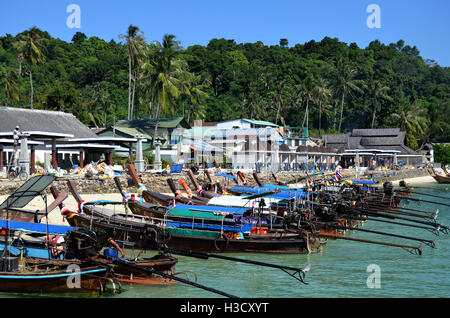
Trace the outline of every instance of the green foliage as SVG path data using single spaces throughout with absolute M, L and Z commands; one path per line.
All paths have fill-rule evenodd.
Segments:
M 326 132 L 347 132 L 354 128 L 370 128 L 399 127 L 407 132 L 407 143 L 413 150 L 425 142 L 446 142 L 450 137 L 450 68 L 437 65 L 434 61 L 423 59 L 415 46 L 408 45 L 402 40 L 387 45 L 374 40 L 365 48 L 360 48 L 354 43 L 348 44 L 327 36 L 321 40 L 291 45 L 283 37 L 278 45 L 268 46 L 261 42 L 239 44 L 229 39 L 212 39 L 206 46 L 198 45 L 183 48 L 173 35 L 165 35 L 161 42 L 146 42 L 137 27 L 131 25 L 122 37 L 123 42 L 107 41 L 77 32 L 70 43 L 52 37 L 46 32 L 33 28 L 15 36 L 7 35 L 0 38 L 0 103 L 19 107 L 19 95 L 22 101 L 21 107 L 27 107 L 32 87 L 28 75 L 32 67 L 35 108 L 61 110 L 75 114 L 84 123 L 91 126 L 101 126 L 116 120 L 131 118 L 183 116 L 188 120 L 219 121 L 237 118 L 251 118 L 265 120 L 292 127 L 307 125 L 313 134 L 321 135 Z M 26 51 L 30 35 L 38 45 L 38 50 Z M 18 58 L 19 51 L 24 55 L 20 65 Z
M 434 155 L 434 161 L 440 163 L 444 165 L 449 165 L 450 163 L 450 145 L 448 144 L 435 144 L 433 145 Z

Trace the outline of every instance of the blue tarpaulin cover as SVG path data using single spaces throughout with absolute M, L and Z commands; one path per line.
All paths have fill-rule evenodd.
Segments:
M 224 212 L 232 214 L 242 214 L 249 208 L 234 207 L 218 206 L 188 205 L 180 204 L 176 204 L 175 209 L 181 209 L 190 210 L 194 212 L 197 211 L 218 212 Z M 172 209 L 175 207 L 171 205 L 167 208 Z
M 9 221 L 7 226 L 7 220 L 0 220 L 0 226 L 4 228 L 8 228 L 13 230 L 17 230 L 29 232 L 42 233 L 47 233 L 47 224 L 37 223 L 24 222 L 14 221 Z M 74 227 L 59 225 L 48 225 L 48 232 L 51 234 L 65 234 L 71 230 L 75 230 Z

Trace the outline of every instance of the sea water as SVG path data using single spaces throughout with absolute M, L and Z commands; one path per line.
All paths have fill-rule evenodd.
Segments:
M 306 276 L 307 286 L 301 283 L 279 269 L 265 267 L 211 258 L 207 260 L 178 256 L 179 261 L 176 267 L 176 272 L 193 271 L 197 277 L 197 283 L 220 290 L 239 297 L 252 298 L 359 297 L 369 298 L 376 297 L 450 297 L 450 235 L 441 233 L 437 236 L 427 230 L 373 221 L 368 221 L 361 226 L 366 229 L 437 241 L 434 249 L 423 244 L 422 255 L 414 255 L 401 248 L 344 240 L 329 240 L 322 252 L 313 254 L 293 254 L 227 253 L 227 256 L 300 268 L 309 263 L 312 267 Z M 217 294 L 180 283 L 169 286 L 152 286 L 128 285 L 126 291 L 114 297 L 169 298 L 191 298 L 222 297 Z M 450 204 L 450 185 L 438 184 L 426 184 L 411 191 L 446 197 L 448 200 L 415 194 L 410 197 Z M 433 212 L 439 209 L 437 222 L 450 227 L 450 207 L 439 205 L 409 201 L 403 201 L 400 206 Z M 419 246 L 421 242 L 357 231 L 348 231 L 345 236 L 355 238 L 415 246 Z M 392 220 L 397 222 L 408 223 L 401 220 Z M 190 279 L 195 277 L 190 273 Z
M 179 256 L 175 272 L 182 273 L 178 277 L 189 279 L 207 287 L 213 288 L 243 298 L 362 298 L 384 297 L 395 298 L 435 298 L 450 297 L 450 236 L 442 233 L 438 236 L 422 229 L 372 221 L 367 221 L 361 228 L 436 241 L 435 249 L 423 244 L 422 255 L 414 255 L 401 248 L 344 240 L 329 240 L 322 252 L 311 254 L 272 254 L 250 253 L 229 253 L 224 255 L 245 259 L 300 268 L 310 263 L 311 268 L 306 277 L 307 285 L 301 283 L 282 271 L 278 269 L 212 258 L 206 260 Z M 223 296 L 179 282 L 172 285 L 152 285 L 122 284 L 123 292 L 115 295 L 104 295 L 101 297 L 128 298 L 214 298 Z M 449 198 L 443 199 L 415 194 L 410 197 L 450 204 L 450 186 L 441 184 L 428 184 L 411 190 Z M 439 208 L 438 223 L 450 226 L 450 207 L 404 200 L 401 205 L 409 208 L 434 212 Z M 356 231 L 349 231 L 344 235 L 347 237 L 415 246 L 419 246 L 421 242 Z M 126 250 L 128 257 L 137 256 L 139 251 Z M 0 297 L 15 297 L 9 294 L 0 294 Z M 155 254 L 150 252 L 143 255 L 149 257 Z M 398 222 L 407 222 L 400 220 L 392 220 Z M 34 295 L 24 295 L 30 298 Z

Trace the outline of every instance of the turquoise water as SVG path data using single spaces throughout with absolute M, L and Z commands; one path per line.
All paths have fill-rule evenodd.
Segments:
M 362 297 L 366 298 L 379 297 L 450 297 L 450 276 L 448 267 L 450 259 L 450 235 L 441 234 L 437 236 L 425 230 L 371 221 L 363 224 L 363 228 L 410 236 L 419 237 L 436 241 L 436 249 L 423 245 L 423 255 L 413 255 L 400 248 L 342 240 L 329 241 L 321 253 L 305 255 L 299 254 L 278 255 L 270 254 L 246 254 L 234 253 L 225 255 L 294 267 L 302 267 L 308 262 L 312 267 L 306 278 L 309 285 L 304 285 L 280 270 L 217 259 L 204 260 L 178 256 L 179 262 L 176 266 L 176 272 L 193 271 L 197 276 L 197 283 L 243 298 L 297 298 L 320 297 Z M 123 284 L 123 292 L 112 297 L 121 298 L 214 298 L 222 296 L 181 283 L 169 286 L 148 286 Z M 432 211 L 439 209 L 438 223 L 450 226 L 450 208 L 431 204 L 411 202 L 401 204 L 411 208 Z M 417 246 L 420 242 L 355 231 L 345 234 L 350 237 Z M 413 191 L 448 197 L 450 199 L 450 185 L 425 185 L 431 189 L 413 189 Z M 373 272 L 366 272 L 370 264 L 376 264 L 380 270 L 380 288 L 368 288 L 367 279 Z M 413 195 L 418 198 L 449 203 L 450 200 L 440 199 L 419 195 Z M 137 255 L 138 251 L 127 251 L 128 256 Z M 0 295 L 5 298 L 12 295 Z M 192 272 L 189 277 L 194 280 Z
M 362 228 L 433 240 L 437 240 L 435 249 L 423 244 L 423 255 L 414 255 L 400 248 L 343 240 L 330 240 L 321 253 L 305 255 L 297 254 L 282 255 L 264 254 L 225 254 L 230 256 L 295 267 L 302 267 L 308 262 L 312 267 L 306 278 L 309 285 L 303 285 L 280 270 L 216 259 L 202 260 L 179 256 L 179 262 L 176 267 L 177 271 L 194 270 L 198 277 L 197 283 L 218 289 L 236 296 L 248 298 L 262 298 L 273 297 L 280 298 L 325 297 L 450 297 L 450 235 L 441 234 L 437 236 L 425 230 L 378 222 L 368 221 Z M 114 297 L 160 297 L 173 298 L 186 297 L 190 298 L 221 297 L 210 292 L 180 283 L 172 286 L 153 287 L 134 285 L 124 286 L 128 291 Z M 438 222 L 450 227 L 450 208 L 441 206 L 410 201 L 401 205 L 411 208 L 432 211 L 439 209 Z M 414 246 L 419 246 L 420 242 L 354 231 L 345 236 Z M 450 185 L 426 185 L 432 189 L 413 189 L 413 191 L 442 196 L 450 198 Z M 372 264 L 378 265 L 380 270 L 380 288 L 368 288 L 367 279 L 374 271 L 367 272 L 367 267 Z M 433 198 L 421 195 L 413 196 L 426 200 L 450 203 L 450 200 Z

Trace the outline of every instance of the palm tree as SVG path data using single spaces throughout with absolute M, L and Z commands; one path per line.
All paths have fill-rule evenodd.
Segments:
M 311 100 L 313 96 L 315 87 L 315 79 L 310 75 L 308 76 L 307 76 L 302 84 L 303 95 L 306 102 L 305 114 L 303 122 L 303 127 L 305 127 L 309 130 L 309 103 Z M 306 127 L 305 125 L 306 122 Z
M 341 129 L 343 114 L 344 106 L 344 101 L 347 94 L 351 95 L 352 91 L 362 92 L 362 90 L 357 86 L 363 82 L 360 80 L 356 79 L 357 74 L 357 70 L 349 65 L 340 60 L 337 66 L 337 80 L 336 87 L 341 93 L 341 102 L 340 117 L 338 129 L 340 133 Z
M 4 75 L 0 83 L 0 85 L 4 87 L 5 94 L 6 98 L 5 105 L 8 106 L 8 101 L 13 103 L 13 102 L 17 100 L 17 97 L 15 93 L 16 91 L 16 85 L 17 73 L 12 69 L 8 69 L 4 71 Z
M 323 78 L 319 78 L 314 89 L 314 97 L 317 102 L 318 102 L 319 106 L 318 122 L 319 136 L 321 135 L 321 129 L 322 115 L 325 109 L 322 107 L 324 102 L 328 101 L 332 94 L 332 90 L 328 88 L 328 82 Z
M 125 39 L 128 50 L 129 70 L 129 81 L 128 104 L 128 115 L 127 119 L 131 120 L 133 116 L 134 97 L 135 93 L 136 81 L 136 68 L 135 66 L 137 63 L 139 52 L 139 46 L 146 40 L 143 36 L 139 34 L 142 31 L 136 26 L 130 25 L 127 30 L 127 34 L 123 34 L 118 37 Z M 132 80 L 133 82 L 133 89 L 132 86 Z
M 280 114 L 281 110 L 284 105 L 283 96 L 286 85 L 287 84 L 285 80 L 284 79 L 279 81 L 278 82 L 276 86 L 276 93 L 274 97 L 275 97 L 277 108 L 275 124 L 278 124 L 278 118 L 281 117 L 280 120 L 281 124 L 285 125 L 284 124 L 284 119 Z
M 368 87 L 368 91 L 372 99 L 373 105 L 373 112 L 371 128 L 374 128 L 376 114 L 377 106 L 377 100 L 381 98 L 387 100 L 391 101 L 393 99 L 386 93 L 391 89 L 387 86 L 385 85 L 380 81 L 372 78 L 369 80 Z
M 148 81 L 149 85 L 147 89 L 152 91 L 154 101 L 157 103 L 156 120 L 155 128 L 152 142 L 154 143 L 157 132 L 161 110 L 166 113 L 174 104 L 174 98 L 178 97 L 180 93 L 180 79 L 184 71 L 185 62 L 176 58 L 180 49 L 179 42 L 175 40 L 175 36 L 167 33 L 163 38 L 162 43 L 156 42 L 155 49 L 147 50 L 147 54 L 141 66 L 144 74 L 143 76 Z
M 201 75 L 196 75 L 192 73 L 186 71 L 182 73 L 181 83 L 182 95 L 188 100 L 189 104 L 189 108 L 188 112 L 187 121 L 190 122 L 191 114 L 193 119 L 202 119 L 206 116 L 201 106 L 201 102 L 203 98 L 207 98 L 208 94 L 203 90 L 209 86 L 209 82 L 202 79 Z
M 397 111 L 391 114 L 391 118 L 398 123 L 401 129 L 406 132 L 408 139 L 408 144 L 412 147 L 416 147 L 418 138 L 417 136 L 424 136 L 428 127 L 429 123 L 425 109 L 421 107 L 421 105 L 418 101 L 414 101 L 411 105 L 404 105 Z
M 17 59 L 19 64 L 18 81 L 18 90 L 19 94 L 18 98 L 19 106 L 21 106 L 21 86 L 22 68 L 22 64 L 24 57 L 22 53 L 19 53 Z
M 23 58 L 28 62 L 30 68 L 29 72 L 31 92 L 30 93 L 30 108 L 33 109 L 33 90 L 32 67 L 45 62 L 45 57 L 42 51 L 43 46 L 48 40 L 45 38 L 41 37 L 41 32 L 37 27 L 32 27 L 31 29 L 19 35 L 18 43 L 17 41 L 16 46 L 19 52 L 19 53 L 23 54 Z

